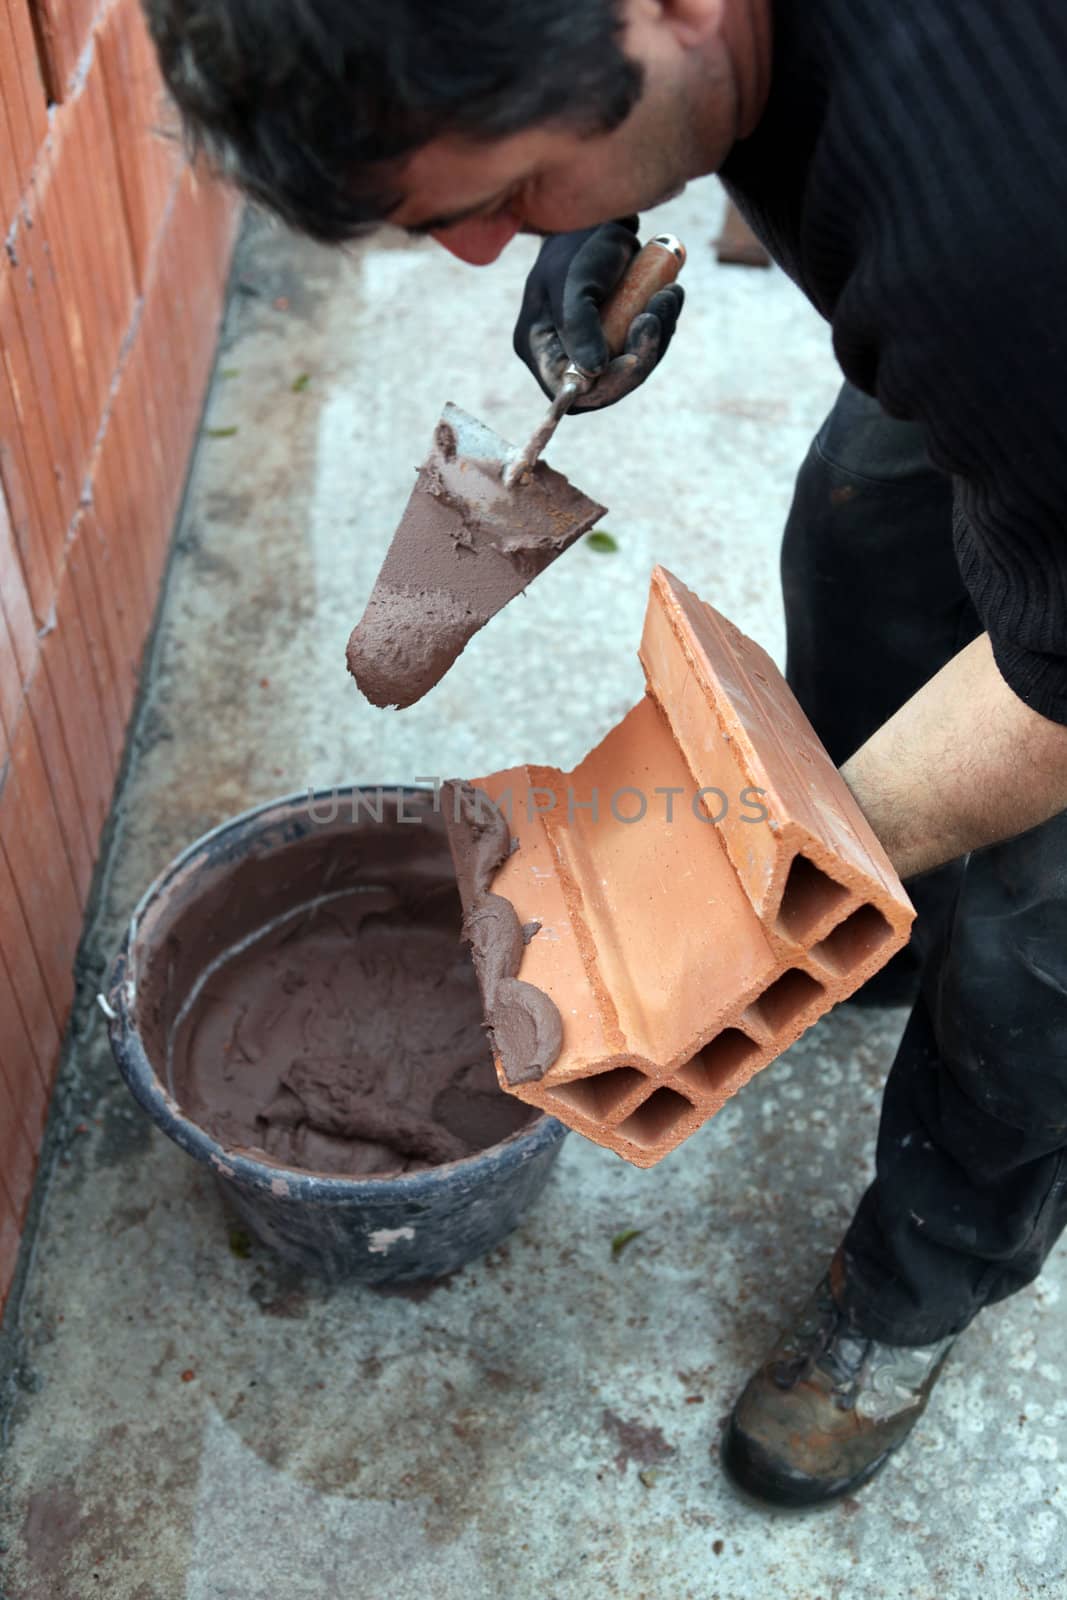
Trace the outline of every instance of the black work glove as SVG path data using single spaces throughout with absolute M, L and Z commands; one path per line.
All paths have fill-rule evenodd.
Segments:
M 589 392 L 575 401 L 572 411 L 589 411 L 612 405 L 641 385 L 665 355 L 684 302 L 684 290 L 675 283 L 655 294 L 644 312 L 632 322 L 623 354 L 611 361 L 600 323 L 600 311 L 640 250 L 636 216 L 585 230 L 557 235 L 547 239 L 528 278 L 514 337 L 514 348 L 550 399 L 554 397 L 571 362 L 598 377 Z

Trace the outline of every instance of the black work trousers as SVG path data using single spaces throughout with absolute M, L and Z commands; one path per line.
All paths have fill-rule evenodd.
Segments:
M 1067 816 L 1066 812 L 1046 824 L 909 883 L 919 916 L 905 960 L 919 968 L 919 990 L 885 1088 L 874 1177 L 843 1243 L 844 1300 L 860 1330 L 891 1344 L 925 1344 L 962 1329 L 983 1308 L 1032 1282 L 1067 1222 Z M 953 552 L 950 484 L 928 462 L 918 428 L 888 418 L 875 402 L 846 385 L 801 470 L 782 552 L 790 685 L 838 765 L 982 628 L 960 579 Z

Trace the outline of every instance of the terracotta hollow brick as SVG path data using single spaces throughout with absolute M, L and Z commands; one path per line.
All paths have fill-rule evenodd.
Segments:
M 27 690 L 26 708 L 33 723 L 62 846 L 65 850 L 76 892 L 79 915 L 85 904 L 91 876 L 94 851 L 87 820 L 53 680 L 43 657 Z M 13 760 L 17 759 L 22 724 L 12 738 Z M 53 654 L 54 667 L 59 661 L 58 654 Z
M 56 521 L 49 531 L 60 552 L 77 504 L 80 479 L 85 463 L 77 396 L 72 383 L 62 326 L 38 225 L 28 198 L 19 213 L 19 223 L 9 237 L 7 258 L 0 265 L 6 276 L 20 321 L 36 396 L 36 409 L 24 418 L 24 426 L 42 431 L 54 486 Z
M 108 416 L 107 426 L 96 462 L 92 488 L 94 504 L 112 556 L 112 576 L 116 603 L 125 602 L 121 615 L 122 631 L 133 665 L 139 660 L 140 623 L 152 600 L 136 531 L 134 498 L 130 466 L 127 460 L 127 442 L 121 426 L 125 400 L 120 391 Z
M 163 136 L 169 105 L 140 7 L 135 0 L 119 0 L 98 21 L 95 36 L 122 186 L 136 281 L 143 292 L 147 281 L 151 248 L 161 226 L 173 182 L 182 161 L 181 140 Z
M 213 352 L 215 330 L 221 311 L 219 292 L 224 280 L 223 262 L 220 258 L 220 224 L 226 214 L 227 193 L 218 182 L 197 167 L 187 166 L 181 176 L 178 207 L 180 216 L 179 231 L 183 254 L 185 285 L 195 326 L 204 330 L 209 336 L 199 344 L 199 361 L 210 360 Z
M 18 65 L 11 38 L 6 29 L 6 12 L 0 0 L 0 103 L 0 227 L 5 232 L 14 218 L 26 175 L 18 139 L 21 129 L 13 120 L 17 110 L 21 125 L 22 88 L 18 75 Z
M 67 284 L 61 282 L 61 256 L 64 242 L 51 186 L 50 142 L 45 140 L 19 209 L 19 231 L 13 243 L 19 260 L 30 278 L 50 362 L 67 467 L 76 492 L 84 471 L 92 436 L 85 424 L 75 368 L 78 341 L 83 332 L 67 318 L 63 295 Z
M 2 777 L 10 753 L 9 730 L 15 726 L 23 705 L 23 692 L 13 653 L 9 628 L 2 608 L 0 608 L 0 777 Z
M 43 1126 L 40 1103 L 44 1099 L 40 1086 L 31 1074 L 24 1085 L 25 1093 L 19 1098 L 26 1101 L 25 1114 L 37 1130 L 36 1136 L 32 1136 L 24 1119 L 24 1108 L 15 1098 L 5 1077 L 0 1075 L 0 1176 L 16 1222 L 21 1227 L 32 1191 L 40 1133 Z
M 770 815 L 767 828 L 750 822 L 745 806 L 732 806 L 721 824 L 722 839 L 755 910 L 780 948 L 808 945 L 817 925 L 828 931 L 841 917 L 849 892 L 863 900 L 873 891 L 892 920 L 900 904 L 899 882 L 880 844 L 769 655 L 663 569 L 656 569 L 640 654 L 650 692 L 664 708 L 690 768 L 699 783 L 735 795 L 753 789 Z M 694 678 L 700 695 L 683 692 Z
M 49 770 L 38 734 L 36 717 L 24 715 L 13 733 L 9 771 L 0 799 L 0 840 L 59 1029 L 64 1026 L 73 992 L 73 961 L 80 932 L 82 910 L 75 883 L 75 873 L 56 806 Z M 46 715 L 41 725 L 50 733 Z
M 61 577 L 56 606 L 56 626 L 42 642 L 42 665 L 49 680 L 85 828 L 91 865 L 96 860 L 96 847 L 106 818 L 111 789 L 112 765 L 98 688 L 68 566 Z
M 160 494 L 166 491 L 168 470 L 164 442 L 159 434 L 155 386 L 151 382 L 152 369 L 161 352 L 152 346 L 146 336 L 146 307 L 142 306 L 127 358 L 127 364 L 136 404 L 141 415 L 146 435 L 147 465 L 153 485 L 153 493 Z
M 64 262 L 65 242 L 56 207 L 52 204 L 47 168 L 43 166 L 34 179 L 36 226 L 33 232 L 34 264 L 41 314 L 45 318 L 53 369 L 57 385 L 62 424 L 68 439 L 68 453 L 73 509 L 77 506 L 87 471 L 95 434 L 95 418 L 89 421 L 83 402 L 84 391 L 80 345 L 84 338 L 78 319 L 76 302 L 68 309 Z
M 637 1050 L 650 1063 L 689 1058 L 719 1016 L 707 1012 L 709 994 L 732 997 L 747 985 L 754 989 L 774 967 L 763 929 L 752 906 L 737 900 L 736 877 L 714 827 L 676 796 L 670 825 L 659 826 L 654 819 L 660 800 L 655 790 L 693 792 L 693 783 L 669 726 L 656 703 L 647 695 L 570 775 L 530 768 L 534 786 L 559 794 L 561 803 L 542 822 L 557 861 L 568 869 L 580 899 L 580 914 L 596 964 L 629 1050 Z M 725 906 L 731 907 L 731 938 L 721 938 L 720 921 Z M 648 809 L 640 821 L 619 820 L 639 814 L 639 795 Z M 597 814 L 580 806 L 598 795 Z M 566 796 L 574 792 L 573 818 Z
M 69 198 L 80 240 L 82 271 L 91 294 L 96 320 L 90 324 L 92 337 L 98 346 L 99 375 L 109 382 L 117 367 L 122 343 L 134 309 L 135 293 L 127 230 L 99 73 L 91 72 L 82 90 L 59 110 L 56 121 L 62 123 L 67 149 L 64 155 L 64 198 Z
M 132 252 L 112 127 L 109 116 L 104 77 L 97 61 L 87 77 L 84 92 L 87 114 L 82 130 L 88 142 L 92 161 L 94 210 L 97 218 L 100 263 L 112 308 L 118 350 L 129 326 L 137 297 Z
M 47 94 L 41 77 L 32 23 L 27 0 L 0 0 L 0 99 L 7 114 L 11 148 L 15 158 L 19 192 L 28 181 L 36 155 L 47 129 Z M 2 221 L 5 228 L 14 219 L 6 215 Z
M 23 1022 L 31 1044 L 36 1071 L 40 1082 L 49 1086 L 59 1047 L 61 1022 L 53 1005 L 44 971 L 35 948 L 25 914 L 3 845 L 0 840 L 0 956 L 4 961 L 20 1006 Z M 0 793 L 0 816 L 6 803 L 6 793 Z
M 20 1239 L 20 1228 L 15 1218 L 12 1204 L 4 1193 L 0 1193 L 0 1315 L 3 1315 L 4 1308 L 14 1277 L 17 1265 Z
M 649 691 L 572 773 L 531 765 L 492 775 L 473 785 L 503 814 L 518 845 L 493 874 L 491 892 L 509 901 L 520 924 L 536 928 L 523 947 L 516 977 L 549 997 L 563 1025 L 560 1051 L 539 1079 L 520 1081 L 522 1064 L 496 1057 L 501 1086 L 638 1166 L 649 1167 L 689 1136 L 831 1007 L 852 993 L 907 942 L 914 912 L 889 860 L 771 659 L 663 568 L 655 569 L 640 653 Z M 451 786 L 442 796 L 466 911 L 476 910 L 471 816 Z M 478 945 L 474 946 L 490 1027 L 500 1023 Z
M 114 362 L 114 351 L 108 333 L 102 283 L 96 264 L 91 181 L 85 170 L 83 143 L 77 135 L 77 123 L 86 115 L 82 97 L 56 111 L 42 164 L 48 162 L 48 209 L 54 209 L 63 243 L 62 253 L 64 304 L 77 307 L 75 352 L 78 375 L 83 384 L 82 407 L 90 440 L 94 440 L 105 408 Z
M 37 1147 L 37 1135 L 43 1123 L 37 1108 L 43 1097 L 43 1078 L 38 1069 L 37 1055 L 24 1012 L 24 1006 L 14 985 L 2 949 L 0 949 L 0 1077 L 32 1146 Z
M 121 391 L 116 414 L 124 399 L 126 404 L 125 422 L 137 472 L 136 495 L 136 528 L 150 592 L 154 600 L 162 572 L 171 525 L 169 492 L 157 430 L 154 403 L 147 377 L 147 366 L 155 353 L 146 345 L 143 324 L 138 328 L 124 366 Z
M 147 448 L 151 458 L 156 487 L 157 527 L 155 532 L 157 572 L 161 573 L 165 563 L 169 537 L 176 518 L 193 441 L 188 441 L 185 450 L 177 452 L 168 447 L 173 443 L 167 437 L 163 408 L 159 400 L 159 385 L 155 371 L 155 353 L 145 334 L 145 328 L 142 322 L 137 359 L 136 377 L 147 435 Z
M 66 352 L 67 370 L 79 419 L 80 463 L 75 485 L 79 495 L 83 489 L 102 408 L 102 399 L 93 382 L 91 356 L 92 324 L 85 321 L 84 294 L 60 199 L 56 155 L 57 141 L 49 140 L 41 153 L 34 177 L 37 211 L 43 236 L 42 245 L 53 289 L 58 317 L 59 336 Z
M 71 7 L 78 0 L 22 0 L 22 9 L 34 18 L 44 60 L 44 69 L 51 95 L 58 100 L 62 100 L 64 87 L 74 68 L 77 53 L 71 25 Z M 9 4 L 18 4 L 20 0 L 9 0 Z
M 32 363 L 23 333 L 12 274 L 4 257 L 0 264 L 0 469 L 37 626 L 46 625 L 53 597 L 63 533 L 62 512 L 55 470 L 37 396 Z
M 165 478 L 171 498 L 168 513 L 172 519 L 184 477 L 188 443 L 182 438 L 179 423 L 182 407 L 175 375 L 176 348 L 180 341 L 176 339 L 164 269 L 163 255 L 169 242 L 168 234 L 163 232 L 151 257 L 151 270 L 146 284 L 139 337 L 155 358 L 147 362 L 147 373 L 153 396 L 156 437 L 162 452 L 165 468 Z M 176 183 L 172 192 L 171 206 L 178 196 Z
M 132 707 L 136 688 L 138 661 L 135 638 L 140 600 L 131 587 L 132 583 L 120 549 L 118 536 L 99 506 L 94 503 L 83 508 L 80 526 L 84 549 L 90 566 L 104 624 L 108 652 L 112 667 L 112 680 L 121 723 L 124 729 Z
M 132 70 L 138 80 L 144 141 L 139 168 L 145 180 L 145 193 L 150 209 L 146 212 L 145 259 L 165 213 L 174 184 L 186 164 L 185 147 L 181 132 L 180 118 L 162 78 L 155 47 L 149 32 L 140 0 L 121 0 L 125 7 L 127 32 L 130 43 Z
M 115 670 L 87 541 L 84 511 L 76 520 L 67 557 L 67 570 L 76 600 L 101 707 L 110 763 L 110 784 L 113 785 L 123 747 L 124 724 L 115 683 Z
M 189 286 L 186 280 L 187 229 L 191 224 L 188 188 L 184 172 L 178 182 L 153 252 L 151 293 L 159 307 L 158 314 L 170 339 L 167 349 L 179 432 L 183 438 L 191 421 L 189 413 L 193 401 L 192 368 L 189 342 L 196 334 L 189 317 Z
M 209 213 L 211 228 L 213 279 L 217 291 L 222 294 L 227 285 L 233 252 L 241 217 L 241 205 L 234 189 L 220 181 L 200 178 L 200 184 Z
M 62 12 L 67 54 L 64 64 L 63 83 L 68 84 L 86 70 L 86 51 L 91 39 L 96 14 L 107 7 L 108 0 L 42 0 L 50 10 Z M 99 72 L 99 62 L 95 55 L 87 67 L 90 72 Z
M 7 510 L 6 498 L 0 484 L 0 612 L 4 617 L 10 654 L 5 656 L 0 684 L 0 717 L 10 728 L 14 725 L 24 686 L 29 680 L 35 667 L 39 646 L 32 610 Z
M 102 451 L 103 460 L 111 469 L 113 515 L 122 532 L 123 547 L 139 580 L 141 596 L 135 652 L 139 658 L 142 633 L 155 602 L 155 585 L 152 580 L 144 532 L 147 496 L 142 432 L 143 420 L 138 414 L 134 388 L 128 360 L 119 374 Z
M 4 503 L 6 531 L 10 534 L 14 559 L 30 609 L 33 626 L 37 625 L 34 600 L 43 607 L 42 616 L 46 616 L 52 577 L 45 553 L 35 541 L 34 535 L 38 519 L 23 438 L 19 430 L 4 371 L 0 369 L 0 489 Z M 13 569 L 5 564 L 0 569 L 6 581 Z

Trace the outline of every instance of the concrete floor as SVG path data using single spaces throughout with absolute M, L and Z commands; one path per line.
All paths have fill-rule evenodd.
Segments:
M 236 1256 L 210 1180 L 148 1125 L 117 1079 L 93 997 L 137 895 L 178 849 L 223 817 L 279 793 L 353 777 L 370 783 L 489 771 L 526 758 L 571 765 L 642 691 L 636 652 L 652 561 L 658 558 L 781 656 L 776 550 L 795 468 L 837 385 L 826 331 L 780 275 L 716 267 L 710 245 L 722 205 L 715 188 L 700 184 L 656 218 L 688 239 L 690 304 L 670 362 L 641 397 L 602 417 L 563 425 L 552 460 L 610 505 L 616 555 L 575 549 L 474 643 L 434 696 L 404 715 L 371 710 L 346 679 L 342 656 L 444 399 L 451 397 L 517 439 L 539 414 L 539 396 L 510 353 L 511 318 L 532 247 L 519 243 L 493 272 L 466 270 L 430 246 L 398 241 L 332 256 L 255 222 L 245 237 L 206 426 L 238 433 L 203 440 L 175 550 L 141 714 L 83 960 L 82 997 L 63 1073 L 21 1290 L 7 1317 L 0 1588 L 6 1600 L 321 1600 L 493 1600 L 502 1595 L 567 1600 L 961 1600 L 1062 1595 L 1067 1547 L 1060 1253 L 1038 1287 L 984 1317 L 965 1337 L 918 1436 L 863 1496 L 814 1517 L 770 1518 L 731 1496 L 710 1449 L 751 1364 L 822 1271 L 869 1173 L 881 1083 L 902 1024 L 901 1012 L 835 1012 L 665 1164 L 645 1175 L 571 1136 L 544 1199 L 506 1245 L 422 1299 L 323 1287 L 282 1270 L 261 1250 Z M 610 1240 L 626 1228 L 643 1230 L 616 1260 Z

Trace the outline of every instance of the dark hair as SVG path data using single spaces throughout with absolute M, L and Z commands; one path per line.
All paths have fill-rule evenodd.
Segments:
M 192 143 L 222 173 L 296 227 L 324 241 L 340 242 L 383 220 L 402 198 L 396 180 L 406 157 L 439 135 L 491 140 L 547 123 L 573 127 L 581 133 L 607 132 L 624 120 L 640 95 L 643 73 L 620 49 L 620 0 L 143 0 L 163 73 Z

